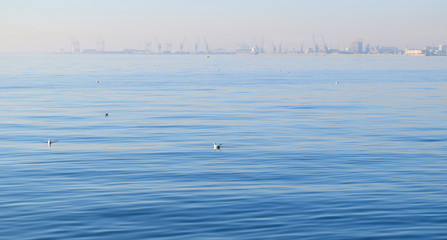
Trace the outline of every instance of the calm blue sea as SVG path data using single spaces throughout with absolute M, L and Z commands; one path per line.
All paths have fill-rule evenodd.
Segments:
M 0 239 L 338 239 L 447 239 L 447 57 L 355 56 L 250 56 L 136 55 L 36 55 L 2 54 L 0 61 Z M 213 151 L 213 142 L 223 144 L 221 150 Z M 54 142 L 49 149 L 47 142 L 49 137 Z

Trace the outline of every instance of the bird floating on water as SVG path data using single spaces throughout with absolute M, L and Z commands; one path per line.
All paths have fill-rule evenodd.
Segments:
M 106 119 L 107 118 L 109 117 L 109 113 L 107 111 L 105 114 Z
M 48 143 L 48 147 L 51 148 L 52 143 L 56 142 L 57 141 L 52 141 L 50 137 L 47 142 Z
M 220 150 L 222 144 L 218 144 L 214 143 L 214 150 Z

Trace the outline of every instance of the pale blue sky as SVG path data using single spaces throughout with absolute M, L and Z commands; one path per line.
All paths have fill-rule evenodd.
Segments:
M 53 51 L 61 48 L 70 49 L 70 38 L 78 39 L 83 49 L 96 47 L 96 41 L 100 39 L 105 41 L 107 50 L 117 50 L 121 48 L 142 48 L 144 42 L 157 40 L 163 43 L 172 42 L 172 50 L 178 49 L 178 43 L 185 38 L 185 49 L 192 49 L 196 40 L 206 38 L 211 48 L 223 47 L 229 49 L 236 49 L 242 43 L 259 43 L 263 40 L 266 48 L 270 48 L 272 42 L 282 42 L 285 47 L 298 47 L 304 42 L 305 46 L 312 47 L 312 34 L 320 41 L 323 34 L 330 47 L 335 48 L 349 46 L 350 42 L 359 38 L 374 45 L 381 45 L 413 48 L 447 43 L 447 0 L 277 0 L 273 1 L 237 0 L 216 1 L 212 0 L 166 0 L 162 1 L 140 0 L 17 0 L 11 1 L 1 0 L 0 17 L 0 51 Z

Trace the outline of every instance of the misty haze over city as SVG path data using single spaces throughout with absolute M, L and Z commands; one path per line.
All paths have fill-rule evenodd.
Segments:
M 267 52 L 293 52 L 316 51 L 316 44 L 322 49 L 350 49 L 353 43 L 363 41 L 363 48 L 382 46 L 403 49 L 422 49 L 428 46 L 439 46 L 447 43 L 447 18 L 445 14 L 447 2 L 439 0 L 415 1 L 392 0 L 388 1 L 356 1 L 352 0 L 332 1 L 293 1 L 289 0 L 269 1 L 198 1 L 141 1 L 133 0 L 124 2 L 118 1 L 54 1 L 50 0 L 38 1 L 28 1 L 24 0 L 4 3 L 0 11 L 0 52 L 71 52 L 74 42 L 78 42 L 80 50 L 101 48 L 106 51 L 119 51 L 123 49 L 134 49 L 154 52 L 193 52 L 213 50 L 233 52 L 244 48 L 250 49 L 256 46 Z

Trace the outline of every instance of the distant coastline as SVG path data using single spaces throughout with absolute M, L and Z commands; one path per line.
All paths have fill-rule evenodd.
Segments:
M 263 43 L 257 44 L 241 44 L 239 49 L 233 51 L 222 48 L 210 48 L 205 39 L 205 47 L 201 49 L 198 43 L 195 44 L 193 51 L 184 51 L 184 42 L 181 43 L 179 49 L 176 51 L 171 50 L 172 43 L 163 45 L 157 42 L 157 49 L 153 50 L 151 42 L 146 43 L 143 49 L 124 48 L 112 51 L 106 50 L 104 41 L 97 41 L 97 48 L 81 49 L 79 41 L 72 39 L 71 48 L 69 51 L 61 49 L 52 53 L 65 54 L 162 54 L 167 55 L 171 54 L 184 55 L 237 55 L 321 55 L 378 55 L 383 56 L 394 55 L 417 56 L 447 56 L 447 44 L 443 44 L 428 46 L 418 49 L 412 49 L 408 48 L 402 49 L 390 46 L 373 46 L 368 43 L 365 44 L 361 39 L 351 43 L 350 47 L 344 48 L 329 48 L 325 41 L 321 44 L 317 43 L 314 38 L 314 46 L 305 48 L 302 44 L 299 49 L 287 47 L 283 47 L 282 42 L 278 45 L 273 44 L 271 50 L 266 50 Z
M 94 52 L 89 51 L 87 52 L 72 53 L 70 52 L 50 52 L 50 54 L 60 54 L 75 55 L 79 54 L 84 55 L 201 55 L 205 56 L 210 55 L 228 55 L 251 56 L 412 56 L 416 57 L 431 56 L 447 56 L 447 54 L 432 54 L 420 53 L 416 54 L 396 53 L 292 53 L 251 53 L 229 52 L 221 52 L 199 53 L 179 53 L 175 52 L 169 53 L 158 53 L 135 51 L 130 52 L 122 51 L 116 51 Z
M 81 52 L 77 53 L 65 52 L 0 52 L 0 54 L 43 54 L 66 55 L 155 55 L 173 55 L 182 56 L 180 55 L 189 56 L 201 56 L 224 55 L 251 56 L 323 56 L 386 56 L 406 56 L 415 57 L 438 56 L 447 56 L 447 54 L 427 54 L 423 53 L 417 54 L 412 54 L 398 53 L 394 54 L 390 53 L 370 53 L 366 54 L 352 53 L 255 53 L 223 52 L 197 53 L 175 53 L 177 52 L 169 53 L 149 53 L 136 51 L 136 52 L 111 51 L 99 52 L 92 52 Z

